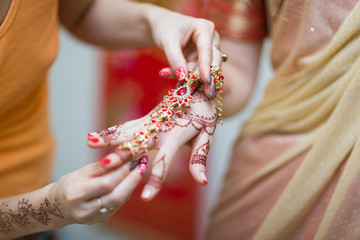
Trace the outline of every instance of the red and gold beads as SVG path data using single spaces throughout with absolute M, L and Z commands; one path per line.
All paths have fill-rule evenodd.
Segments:
M 176 117 L 182 117 L 183 114 L 190 109 L 190 104 L 193 98 L 191 94 L 195 90 L 194 83 L 200 79 L 200 75 L 194 73 L 190 70 L 181 84 L 178 88 L 170 90 L 167 95 L 165 95 L 159 107 L 159 109 L 156 113 L 145 125 L 146 129 L 145 130 L 134 134 L 134 139 L 125 142 L 121 145 L 117 147 L 117 150 L 128 149 L 131 153 L 133 157 L 143 152 L 148 152 L 148 145 L 151 140 L 154 142 L 158 141 L 158 135 L 163 123 L 166 127 L 171 125 L 171 118 Z M 222 71 L 218 66 L 211 66 L 211 74 L 213 78 L 215 89 L 215 96 L 217 99 L 217 106 L 216 108 L 218 116 L 218 124 L 223 125 L 222 116 L 222 99 L 224 79 Z
M 210 71 L 213 78 L 213 80 L 215 88 L 215 96 L 217 99 L 217 107 L 218 119 L 218 123 L 219 125 L 223 125 L 222 115 L 223 111 L 223 106 L 222 102 L 223 98 L 223 94 L 224 78 L 222 74 L 222 70 L 218 67 L 219 66 L 213 65 Z
M 136 156 L 141 152 L 148 152 L 148 144 L 150 140 L 154 141 L 154 142 L 158 141 L 158 133 L 163 123 L 167 126 L 171 125 L 171 117 L 175 115 L 181 117 L 184 111 L 188 111 L 190 108 L 190 103 L 193 98 L 191 94 L 194 90 L 194 83 L 200 78 L 199 74 L 196 74 L 191 71 L 189 71 L 184 80 L 182 85 L 175 89 L 170 90 L 166 96 L 164 96 L 163 100 L 160 105 L 160 109 L 157 111 L 156 116 L 152 118 L 145 124 L 146 128 L 144 131 L 134 134 L 134 139 L 130 141 L 127 141 L 123 144 L 117 147 L 117 150 L 127 149 L 131 152 L 132 156 Z

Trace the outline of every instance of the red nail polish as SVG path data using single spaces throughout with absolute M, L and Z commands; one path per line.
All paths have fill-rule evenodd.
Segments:
M 208 183 L 207 180 L 206 176 L 204 172 L 200 172 L 200 177 L 204 184 L 207 184 Z
M 143 155 L 139 160 L 139 172 L 142 176 L 144 174 L 146 170 L 146 166 L 148 162 L 148 157 L 147 155 Z
M 177 77 L 178 80 L 181 81 L 185 79 L 186 75 L 185 69 L 182 67 L 178 67 L 180 68 L 176 69 L 175 73 Z
M 159 76 L 164 77 L 169 77 L 170 75 L 171 74 L 167 71 L 160 71 L 159 74 Z
M 91 138 L 94 137 L 93 135 L 89 133 L 88 136 L 89 137 Z
M 100 161 L 101 164 L 106 165 L 110 163 L 112 161 L 110 159 L 106 158 L 102 159 Z
M 90 141 L 94 143 L 100 142 L 99 141 L 99 139 L 97 138 L 91 138 Z

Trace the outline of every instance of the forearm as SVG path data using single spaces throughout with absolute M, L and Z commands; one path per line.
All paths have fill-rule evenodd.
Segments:
M 261 50 L 262 42 L 246 41 L 245 40 L 237 41 L 227 38 L 223 38 L 221 41 L 221 51 L 229 54 L 229 60 L 225 63 L 222 66 L 223 73 L 225 78 L 223 104 L 223 117 L 230 117 L 236 114 L 245 107 L 253 91 L 257 76 L 258 66 Z
M 66 217 L 58 199 L 51 194 L 52 183 L 44 188 L 28 193 L 7 198 L 0 199 L 0 239 L 13 239 L 22 236 L 28 235 L 33 233 L 57 229 L 62 227 L 70 223 L 70 220 Z
M 166 12 L 167 10 L 150 4 L 140 3 L 124 0 L 97 0 L 86 4 L 89 6 L 80 6 L 81 11 L 73 14 L 75 17 L 71 16 L 71 10 L 68 10 L 73 7 L 74 3 L 68 3 L 73 0 L 60 0 L 60 18 L 63 24 L 75 35 L 81 39 L 90 43 L 109 48 L 134 47 L 145 46 L 154 44 L 151 28 L 152 20 L 159 12 Z

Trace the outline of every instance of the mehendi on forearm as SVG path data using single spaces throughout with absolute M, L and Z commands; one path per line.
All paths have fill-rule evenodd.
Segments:
M 0 206 L 0 234 L 6 235 L 15 232 L 17 228 L 27 228 L 31 223 L 34 220 L 44 225 L 48 225 L 52 219 L 51 220 L 51 215 L 60 218 L 64 218 L 63 212 L 60 207 L 60 204 L 56 198 L 54 203 L 51 203 L 47 197 L 42 201 L 37 209 L 35 209 L 29 199 L 24 198 L 18 202 L 17 209 L 11 209 L 7 203 L 2 203 Z

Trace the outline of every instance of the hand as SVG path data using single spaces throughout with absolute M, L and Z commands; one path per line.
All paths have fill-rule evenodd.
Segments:
M 189 167 L 191 173 L 194 179 L 201 185 L 206 185 L 207 181 L 205 173 L 206 161 L 207 155 L 210 147 L 217 122 L 217 114 L 214 101 L 208 99 L 203 92 L 201 88 L 194 92 L 190 110 L 184 113 L 181 117 L 175 116 L 171 118 L 171 124 L 167 126 L 162 124 L 158 137 L 158 142 L 151 139 L 148 145 L 148 150 L 157 149 L 158 151 L 154 160 L 150 177 L 145 186 L 142 195 L 143 200 L 150 200 L 158 193 L 164 180 L 169 167 L 177 150 L 184 144 L 191 143 L 192 151 Z M 89 133 L 88 146 L 95 148 L 101 148 L 110 146 L 114 147 L 123 144 L 128 140 L 132 140 L 134 133 L 138 133 L 147 129 L 144 125 L 150 121 L 157 113 L 159 106 L 142 118 L 96 132 Z M 125 150 L 121 150 L 107 156 L 106 159 L 110 156 L 121 158 Z
M 51 191 L 53 198 L 59 200 L 62 209 L 64 210 L 65 218 L 69 219 L 70 223 L 80 223 L 91 224 L 103 222 L 109 219 L 129 198 L 131 194 L 142 178 L 146 166 L 146 162 L 143 157 L 137 170 L 129 171 L 135 168 L 138 161 L 130 162 L 128 160 L 130 153 L 125 150 L 120 153 L 114 154 L 110 154 L 106 161 L 101 161 L 87 165 L 80 169 L 64 176 L 52 186 Z M 101 208 L 103 212 L 99 212 Z
M 158 11 L 154 11 L 150 19 L 150 23 L 152 30 L 152 34 L 154 41 L 164 51 L 171 67 L 163 69 L 159 72 L 160 76 L 171 78 L 176 78 L 179 80 L 183 80 L 188 72 L 189 69 L 194 69 L 194 72 L 200 72 L 201 78 L 204 84 L 204 90 L 206 95 L 210 98 L 211 88 L 213 86 L 209 70 L 211 65 L 216 65 L 221 66 L 221 59 L 215 47 L 219 45 L 219 34 L 215 31 L 214 24 L 208 20 L 191 17 L 180 14 L 163 9 L 158 9 Z

